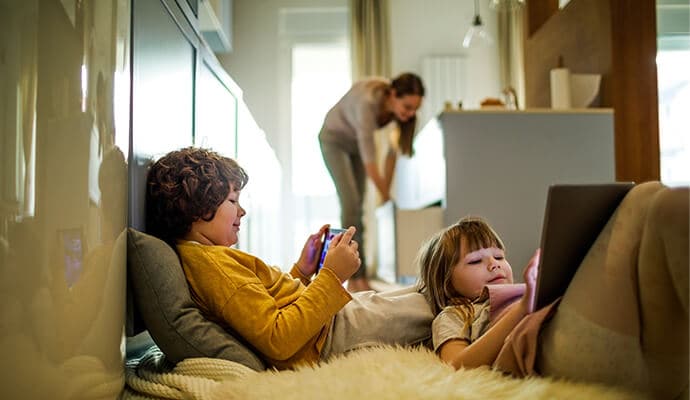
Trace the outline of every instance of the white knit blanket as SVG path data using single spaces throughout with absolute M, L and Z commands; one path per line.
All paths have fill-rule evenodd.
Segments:
M 209 399 L 214 390 L 223 382 L 241 379 L 257 372 L 239 363 L 213 358 L 193 358 L 187 359 L 173 366 L 165 360 L 163 353 L 154 347 L 139 359 L 132 360 L 127 363 L 125 373 L 126 386 L 122 398 L 134 400 L 145 399 Z
M 612 400 L 645 398 L 638 393 L 627 392 L 621 389 L 597 385 L 562 381 L 544 378 L 514 379 L 487 368 L 455 371 L 438 359 L 436 355 L 426 349 L 374 348 L 358 351 L 315 367 L 303 367 L 293 371 L 271 371 L 257 372 L 234 362 L 206 358 L 188 359 L 172 367 L 166 364 L 160 352 L 149 353 L 140 360 L 128 364 L 126 378 L 127 386 L 123 399 L 243 399 L 279 399 L 283 400 L 334 399 L 374 399 L 378 400 L 419 399 L 594 399 Z

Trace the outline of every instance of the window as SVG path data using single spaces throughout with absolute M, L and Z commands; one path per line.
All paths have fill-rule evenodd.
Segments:
M 318 141 L 318 134 L 325 116 L 328 111 L 349 88 L 351 84 L 349 50 L 344 44 L 334 43 L 308 44 L 294 46 L 292 52 L 292 83 L 291 87 L 293 176 L 292 182 L 293 194 L 300 196 L 322 196 L 335 194 L 335 189 L 329 174 L 323 162 Z
M 690 43 L 690 4 L 685 0 L 657 0 L 657 18 L 658 40 L 657 66 L 658 82 L 659 116 L 659 132 L 661 181 L 670 186 L 690 185 L 690 116 L 687 111 L 690 110 Z
M 690 108 L 690 59 L 690 50 L 682 51 L 662 51 L 657 54 L 658 90 L 659 96 L 659 117 L 661 180 L 666 184 L 673 186 L 690 184 L 690 116 L 688 112 Z
M 292 49 L 291 114 L 292 146 L 292 193 L 295 203 L 295 234 L 294 251 L 299 254 L 305 238 L 316 229 L 325 223 L 329 223 L 333 226 L 339 226 L 340 216 L 340 209 L 334 185 L 322 157 L 318 139 L 318 135 L 326 113 L 350 87 L 351 81 L 349 47 L 344 43 L 332 42 L 315 44 L 296 44 Z
M 348 32 L 348 8 L 343 1 L 341 5 L 306 7 L 286 7 L 279 11 L 279 37 L 284 48 L 279 64 L 287 66 L 284 82 L 290 82 L 288 87 L 275 89 L 278 96 L 286 95 L 282 100 L 287 105 L 282 114 L 278 115 L 279 120 L 289 121 L 290 133 L 289 159 L 284 160 L 287 165 L 284 169 L 283 217 L 292 222 L 283 228 L 283 237 L 290 237 L 292 241 L 286 251 L 287 261 L 281 265 L 287 270 L 299 256 L 306 238 L 324 224 L 328 223 L 335 227 L 339 225 L 340 209 L 334 186 L 323 161 L 318 140 L 318 135 L 326 113 L 351 86 L 351 68 Z

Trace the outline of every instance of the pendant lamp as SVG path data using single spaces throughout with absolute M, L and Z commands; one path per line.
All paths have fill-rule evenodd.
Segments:
M 462 44 L 464 48 L 468 48 L 491 45 L 493 44 L 493 39 L 486 30 L 481 18 L 479 11 L 479 7 L 478 0 L 474 0 L 474 16 L 472 24 L 465 34 Z

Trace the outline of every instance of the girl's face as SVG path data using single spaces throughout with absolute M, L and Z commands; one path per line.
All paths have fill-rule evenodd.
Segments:
M 190 238 L 209 245 L 228 246 L 232 246 L 238 242 L 238 233 L 240 229 L 240 221 L 243 216 L 246 215 L 246 211 L 240 206 L 239 201 L 240 191 L 235 190 L 231 184 L 231 189 L 229 195 L 221 204 L 218 208 L 213 219 L 209 221 L 199 220 L 192 223 L 191 236 Z
M 397 120 L 401 122 L 406 122 L 416 115 L 417 110 L 421 105 L 422 97 L 418 95 L 404 95 L 401 97 L 397 97 L 394 90 L 390 93 L 390 107 Z
M 484 248 L 474 251 L 469 251 L 465 238 L 461 238 L 461 250 L 459 262 L 453 268 L 451 278 L 453 287 L 457 293 L 464 297 L 471 299 L 477 298 L 481 293 L 484 286 L 494 284 L 506 284 L 513 283 L 513 278 L 511 266 L 506 260 L 504 251 L 496 247 Z

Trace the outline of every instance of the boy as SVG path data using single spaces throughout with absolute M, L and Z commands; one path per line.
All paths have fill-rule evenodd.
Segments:
M 432 313 L 422 295 L 412 290 L 383 294 L 368 292 L 352 296 L 341 286 L 360 266 L 357 241 L 351 240 L 356 230 L 352 227 L 332 240 L 322 269 L 313 281 L 321 239 L 328 225 L 308 237 L 299 259 L 288 274 L 267 265 L 258 258 L 230 247 L 237 243 L 242 218 L 246 213 L 239 203 L 240 192 L 247 183 L 248 175 L 235 161 L 208 150 L 190 147 L 169 153 L 152 165 L 147 177 L 146 208 L 147 231 L 172 245 L 180 257 L 193 299 L 207 318 L 233 329 L 259 351 L 267 363 L 280 369 L 290 368 L 300 363 L 311 363 L 364 346 L 379 344 L 414 344 L 429 338 Z

